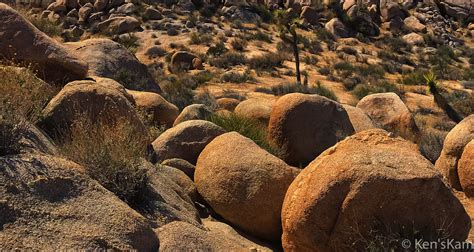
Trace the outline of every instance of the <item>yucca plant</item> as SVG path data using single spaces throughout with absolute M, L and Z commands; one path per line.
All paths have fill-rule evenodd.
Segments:
M 458 123 L 463 119 L 461 115 L 454 110 L 449 104 L 445 97 L 442 96 L 438 89 L 438 84 L 436 76 L 432 71 L 431 71 L 424 75 L 424 77 L 425 81 L 428 87 L 429 93 L 433 94 L 435 103 L 444 111 L 445 111 L 449 118 L 455 122 Z

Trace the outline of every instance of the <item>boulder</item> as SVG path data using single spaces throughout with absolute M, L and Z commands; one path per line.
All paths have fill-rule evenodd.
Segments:
M 342 105 L 346 111 L 352 124 L 354 128 L 355 132 L 359 132 L 370 129 L 376 128 L 369 116 L 361 109 L 348 105 Z
M 163 19 L 163 16 L 160 11 L 155 8 L 150 6 L 151 7 L 146 8 L 144 13 L 143 14 L 143 18 L 147 20 L 159 20 Z
M 368 247 L 381 242 L 380 237 L 392 237 L 397 233 L 396 237 L 382 248 L 396 251 L 404 251 L 401 241 L 408 239 L 414 244 L 415 237 L 422 237 L 426 240 L 444 239 L 444 234 L 457 241 L 463 241 L 467 238 L 471 225 L 470 218 L 459 201 L 430 162 L 420 154 L 416 145 L 401 138 L 390 137 L 389 133 L 380 129 L 373 129 L 355 134 L 324 152 L 299 174 L 287 191 L 283 205 L 282 214 L 283 235 L 282 244 L 285 251 L 302 251 L 310 249 L 316 251 L 333 251 L 346 250 L 363 251 Z M 421 211 L 419 206 L 431 206 Z M 448 219 L 451 225 L 445 225 Z
M 159 162 L 163 161 L 167 159 L 176 158 L 184 159 L 194 165 L 199 155 L 206 145 L 212 141 L 216 137 L 226 132 L 218 126 L 210 122 L 201 120 L 191 120 L 182 123 L 174 127 L 167 130 L 158 137 L 152 144 L 156 156 L 156 160 Z
M 88 80 L 80 81 L 75 81 L 68 84 L 49 102 L 43 111 L 43 118 L 39 123 L 40 127 L 48 133 L 52 138 L 57 138 L 69 131 L 73 123 L 79 120 L 86 120 L 86 122 L 95 123 L 101 122 L 106 123 L 119 123 L 126 122 L 132 132 L 144 139 L 148 139 L 148 133 L 146 128 L 143 124 L 133 106 L 133 100 L 121 85 L 114 81 L 109 79 L 101 79 L 96 82 Z
M 403 28 L 405 31 L 409 32 L 413 32 L 424 33 L 427 31 L 426 26 L 421 23 L 415 16 L 411 16 L 406 18 L 405 18 L 403 22 L 404 23 Z
M 160 251 L 244 251 L 273 251 L 270 249 L 260 245 L 244 237 L 231 227 L 223 223 L 215 221 L 205 221 L 206 227 L 205 229 L 194 226 L 184 222 L 177 221 L 157 229 L 157 234 L 160 241 Z
M 109 0 L 95 0 L 93 6 L 94 4 L 94 10 L 98 12 L 106 10 L 107 7 L 109 3 Z
M 402 137 L 409 140 L 416 141 L 419 134 L 419 130 L 410 111 L 397 94 L 393 93 L 378 93 L 369 95 L 360 100 L 356 107 L 364 111 L 372 120 L 375 124 L 375 125 Z
M 134 203 L 134 209 L 148 219 L 152 228 L 158 228 L 175 221 L 182 221 L 199 227 L 203 227 L 192 198 L 196 195 L 192 183 L 183 173 L 169 167 L 157 167 L 148 162 L 144 161 L 142 165 L 147 171 L 148 186 L 144 191 L 140 193 L 140 201 Z
M 190 179 L 194 181 L 195 166 L 187 161 L 183 159 L 177 158 L 172 158 L 170 159 L 165 160 L 160 164 L 167 166 L 178 169 L 179 170 L 185 173 Z
M 420 35 L 417 33 L 416 33 L 413 32 L 403 36 L 402 39 L 407 43 L 411 45 L 420 45 L 424 43 L 424 39 L 422 35 Z
M 366 8 L 361 6 L 362 5 L 354 5 L 347 11 L 347 15 L 351 23 L 355 30 L 365 35 L 370 36 L 377 36 L 380 34 L 380 30 L 378 26 L 374 23 L 370 14 Z
M 251 140 L 235 132 L 230 132 L 217 137 L 207 145 L 200 155 L 196 165 L 195 182 L 199 192 L 215 212 L 231 223 L 247 233 L 266 240 L 280 241 L 281 233 L 280 215 L 283 198 L 288 187 L 300 170 L 289 166 L 279 159 L 262 149 Z
M 444 140 L 443 148 L 440 156 L 436 162 L 435 166 L 447 179 L 450 185 L 454 188 L 458 190 L 463 190 L 459 180 L 458 171 L 458 164 L 464 149 L 467 144 L 474 139 L 474 115 L 470 115 L 454 127 L 448 134 Z
M 73 53 L 54 40 L 50 38 L 31 24 L 16 11 L 7 5 L 0 3 L 0 58 L 13 59 L 17 62 L 29 64 L 36 70 L 39 77 L 48 81 L 63 84 L 73 80 L 85 78 L 87 74 L 88 67 L 86 63 Z
M 74 43 L 66 44 L 75 51 L 81 58 L 89 64 L 89 75 L 105 77 L 117 80 L 127 88 L 134 90 L 143 91 L 160 92 L 160 88 L 148 71 L 146 66 L 139 61 L 130 51 L 121 45 L 109 39 L 91 39 Z
M 98 24 L 98 26 L 99 30 L 105 33 L 112 34 L 121 34 L 128 33 L 140 30 L 142 28 L 140 27 L 141 23 L 136 18 L 129 16 L 115 16 L 117 17 L 112 17 Z
M 174 126 L 175 126 L 183 122 L 191 120 L 205 120 L 210 116 L 212 115 L 212 112 L 210 108 L 203 104 L 193 104 L 184 108 L 183 110 L 178 116 L 174 122 Z
M 265 125 L 268 125 L 270 118 L 271 111 L 275 101 L 271 101 L 259 99 L 249 99 L 239 103 L 235 108 L 235 114 L 258 121 Z
M 126 3 L 120 6 L 116 9 L 116 11 L 118 14 L 131 15 L 136 11 L 136 5 L 130 2 L 131 3 Z
M 163 97 L 158 94 L 150 92 L 146 92 L 127 90 L 133 97 L 136 106 L 139 110 L 144 112 L 149 117 L 147 117 L 153 125 L 165 125 L 170 128 L 179 114 L 179 110 L 177 106 L 166 101 Z
M 0 189 L 3 198 L 0 202 L 1 229 L 0 236 L 0 242 L 4 250 L 124 250 L 138 250 L 142 251 L 157 250 L 159 245 L 156 235 L 146 219 L 92 179 L 85 175 L 82 167 L 70 161 L 56 157 L 43 154 L 30 154 L 18 156 L 0 157 Z
M 346 137 L 354 133 L 354 129 L 344 108 L 338 103 L 324 97 L 317 95 L 311 95 L 296 93 L 283 96 L 277 100 L 272 110 L 268 129 L 269 137 L 284 151 L 283 158 L 288 164 L 299 166 L 304 166 L 310 162 L 326 149 L 332 146 Z
M 192 53 L 185 51 L 179 51 L 174 53 L 171 59 L 170 66 L 171 66 L 171 70 L 177 71 L 178 70 L 190 70 L 195 69 L 195 67 L 193 63 L 194 59 L 198 58 L 198 56 Z
M 461 186 L 465 194 L 469 197 L 474 198 L 474 140 L 471 140 L 465 147 L 462 155 L 459 161 L 458 166 L 458 173 Z
M 325 28 L 336 38 L 346 38 L 350 37 L 353 32 L 350 29 L 350 28 L 345 25 L 341 20 L 337 18 L 333 18 L 325 24 Z
M 237 106 L 241 103 L 241 101 L 234 98 L 220 98 L 216 100 L 218 107 L 218 108 L 222 110 L 227 110 L 233 112 Z
M 90 17 L 94 10 L 94 6 L 90 3 L 87 3 L 80 8 L 78 12 L 78 20 L 80 24 L 84 24 L 88 22 L 89 17 Z
M 315 25 L 319 24 L 319 15 L 318 10 L 315 9 L 315 8 L 308 6 L 304 6 L 302 9 L 300 16 L 300 18 L 310 24 Z
M 390 1 L 385 5 L 381 3 L 380 8 L 380 10 L 382 21 L 386 22 L 396 17 L 399 17 L 403 19 L 405 17 L 405 13 L 404 13 L 402 8 L 401 7 L 397 2 L 392 2 Z
M 473 5 L 472 1 L 468 0 L 435 0 L 439 7 L 441 7 L 447 15 L 456 19 L 460 21 L 465 20 L 468 22 L 472 22 L 474 19 L 474 12 L 472 9 Z
M 162 173 L 168 178 L 181 188 L 187 195 L 191 200 L 193 202 L 197 202 L 201 200 L 201 199 L 197 191 L 197 189 L 192 180 L 183 172 L 178 169 L 164 165 L 158 165 L 157 167 L 160 171 Z

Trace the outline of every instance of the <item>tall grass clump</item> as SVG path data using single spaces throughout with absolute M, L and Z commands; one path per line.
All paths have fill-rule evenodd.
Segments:
M 258 145 L 270 153 L 276 156 L 281 156 L 282 152 L 278 147 L 269 140 L 266 128 L 262 123 L 257 120 L 238 115 L 234 113 L 221 115 L 215 114 L 208 118 L 209 121 L 221 127 L 228 132 L 235 131 L 244 136 L 254 141 Z
M 30 69 L 10 66 L 4 66 L 0 65 L 0 152 L 0 156 L 19 153 L 21 148 L 20 141 L 28 129 L 30 123 L 34 123 L 40 118 L 42 110 L 46 104 L 54 96 L 54 88 L 37 78 Z
M 79 164 L 84 166 L 88 175 L 99 182 L 103 186 L 125 202 L 129 204 L 138 203 L 141 193 L 147 188 L 147 179 L 146 170 L 143 165 L 144 160 L 147 154 L 147 148 L 146 141 L 137 137 L 136 133 L 131 126 L 126 120 L 120 121 L 116 123 L 104 122 L 97 122 L 93 123 L 88 120 L 82 118 L 88 118 L 86 115 L 78 119 L 71 125 L 71 129 L 66 134 L 62 136 L 60 143 L 62 154 Z

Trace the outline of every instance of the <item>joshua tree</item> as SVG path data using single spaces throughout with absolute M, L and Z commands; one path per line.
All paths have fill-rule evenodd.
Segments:
M 437 85 L 436 75 L 432 72 L 430 72 L 426 74 L 425 73 L 424 77 L 429 89 L 430 93 L 433 94 L 435 103 L 444 111 L 445 111 L 449 118 L 455 122 L 458 123 L 463 119 L 461 115 L 460 115 L 450 106 L 448 102 L 441 94 L 438 90 Z
M 296 14 L 291 8 L 287 10 L 279 10 L 275 12 L 276 21 L 280 31 L 280 36 L 282 40 L 286 43 L 290 44 L 292 47 L 296 65 L 296 75 L 297 83 L 301 85 L 301 79 L 300 64 L 298 43 L 299 43 L 298 35 L 296 31 L 296 28 L 301 25 L 301 21 Z

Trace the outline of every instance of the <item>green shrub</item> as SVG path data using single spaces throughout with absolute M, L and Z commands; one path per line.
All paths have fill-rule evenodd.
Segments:
M 253 4 L 249 7 L 251 7 L 251 11 L 258 14 L 261 18 L 263 22 L 267 22 L 267 23 L 272 21 L 274 17 L 273 18 L 273 14 L 268 8 L 268 7 L 262 4 Z
M 337 97 L 334 92 L 330 90 L 323 86 L 319 83 L 315 86 L 311 86 L 301 85 L 294 83 L 286 83 L 284 84 L 276 85 L 269 88 L 261 87 L 256 88 L 255 91 L 258 92 L 270 94 L 280 96 L 291 93 L 317 94 L 326 97 L 335 101 L 338 101 Z
M 456 111 L 465 117 L 466 117 L 474 113 L 474 95 L 471 94 L 465 91 L 459 90 L 455 90 L 452 92 L 443 94 L 448 102 L 449 102 Z
M 221 115 L 215 114 L 211 116 L 208 120 L 221 127 L 228 132 L 235 131 L 244 136 L 254 141 L 258 145 L 270 153 L 276 156 L 281 156 L 281 150 L 274 144 L 270 142 L 268 136 L 265 125 L 260 122 L 259 121 L 241 116 L 234 113 L 227 115 Z
M 228 71 L 221 75 L 220 81 L 222 82 L 241 83 L 252 81 L 255 81 L 255 79 L 251 74 L 249 70 L 244 71 L 246 72 L 241 73 L 234 71 Z
M 195 32 L 191 32 L 190 35 L 190 44 L 199 45 L 206 44 L 210 44 L 213 40 L 213 36 L 210 34 L 202 34 Z
M 207 70 L 203 71 L 198 72 L 192 76 L 192 78 L 195 82 L 196 80 L 197 86 L 198 86 L 202 85 L 210 81 L 214 78 L 214 73 Z
M 395 84 L 385 81 L 379 81 L 381 82 L 376 82 L 372 84 L 360 84 L 356 86 L 352 92 L 358 99 L 361 99 L 366 96 L 371 94 L 380 93 L 392 92 L 396 93 L 400 95 L 404 92 L 398 88 Z
M 210 56 L 219 56 L 227 52 L 228 50 L 225 45 L 222 41 L 220 41 L 213 46 L 209 47 L 207 52 L 206 54 Z
M 318 68 L 318 72 L 322 75 L 329 75 L 331 73 L 331 69 L 327 67 L 323 67 L 319 69 Z
M 233 49 L 239 51 L 244 51 L 248 45 L 248 44 L 247 40 L 241 39 L 239 38 L 235 38 L 230 42 Z
M 258 56 L 256 56 L 248 60 L 249 67 L 253 69 L 260 70 L 264 70 L 268 71 L 272 70 L 276 67 L 281 67 L 285 59 L 285 57 L 280 54 L 279 54 L 271 52 Z
M 0 156 L 12 154 L 16 154 L 21 150 L 20 140 L 26 132 L 30 123 L 36 123 L 40 118 L 42 109 L 53 96 L 55 92 L 55 89 L 42 81 L 35 76 L 31 70 L 17 67 L 0 65 L 0 152 Z
M 160 86 L 162 90 L 162 96 L 168 101 L 175 105 L 181 110 L 185 107 L 193 103 L 194 92 L 193 90 L 197 84 L 193 79 L 186 76 L 180 78 L 174 75 L 171 75 L 161 82 L 160 81 Z
M 131 126 L 126 121 L 115 124 L 109 122 L 101 123 L 93 123 L 79 119 L 72 124 L 70 133 L 62 137 L 63 141 L 60 144 L 62 154 L 85 167 L 86 171 L 91 178 L 95 179 L 103 186 L 125 202 L 131 204 L 137 203 L 141 194 L 147 185 L 147 178 L 146 171 L 143 167 L 143 160 L 147 155 L 146 141 L 137 138 Z
M 429 71 L 423 70 L 416 70 L 418 71 L 410 72 L 412 73 L 402 75 L 401 79 L 400 80 L 401 83 L 407 85 L 425 85 L 425 80 L 424 78 L 425 74 Z
M 333 42 L 335 39 L 331 32 L 324 28 L 321 28 L 316 30 L 316 35 L 319 40 L 327 42 Z
M 241 53 L 230 51 L 229 51 L 217 57 L 213 57 L 209 59 L 210 66 L 214 66 L 220 68 L 228 68 L 237 65 L 241 65 L 245 64 L 246 60 L 246 57 Z

